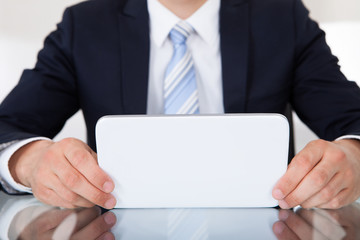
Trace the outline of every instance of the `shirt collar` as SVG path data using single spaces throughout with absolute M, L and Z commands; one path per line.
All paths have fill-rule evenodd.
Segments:
M 194 29 L 197 34 L 207 43 L 211 45 L 216 42 L 217 38 L 219 35 L 219 22 L 220 0 L 209 0 L 190 17 L 186 20 Z M 157 0 L 148 0 L 148 8 L 150 19 L 150 31 L 151 37 L 156 45 L 159 47 L 163 45 L 173 27 L 180 21 L 183 21 L 164 6 Z

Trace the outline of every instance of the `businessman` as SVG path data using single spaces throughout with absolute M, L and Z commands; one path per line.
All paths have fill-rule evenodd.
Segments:
M 3 188 L 12 191 L 31 192 L 40 200 L 46 203 L 68 208 L 98 205 L 109 209 L 115 206 L 115 200 L 111 193 L 115 183 L 98 167 L 95 145 L 94 126 L 100 117 L 113 114 L 222 113 L 270 112 L 283 113 L 287 104 L 291 104 L 302 120 L 322 139 L 310 143 L 294 157 L 285 174 L 274 187 L 273 196 L 285 210 L 300 204 L 304 207 L 339 208 L 356 200 L 360 195 L 360 90 L 356 84 L 347 80 L 340 71 L 337 61 L 326 44 L 324 34 L 308 16 L 308 12 L 300 0 L 277 1 L 273 0 L 96 0 L 85 2 L 67 9 L 56 31 L 48 35 L 34 70 L 25 70 L 19 83 L 0 106 L 0 141 L 3 149 L 0 156 L 0 174 Z M 75 139 L 67 139 L 57 142 L 51 140 L 66 122 L 78 109 L 82 109 L 87 127 L 88 144 Z

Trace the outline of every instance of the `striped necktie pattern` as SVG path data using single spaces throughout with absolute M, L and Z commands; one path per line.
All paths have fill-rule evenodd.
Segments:
M 194 31 L 191 25 L 184 21 L 177 24 L 171 31 L 169 35 L 174 47 L 174 51 L 173 56 L 167 68 L 165 76 L 164 87 L 164 114 L 199 114 L 199 104 L 195 70 L 192 56 L 186 44 L 188 38 Z

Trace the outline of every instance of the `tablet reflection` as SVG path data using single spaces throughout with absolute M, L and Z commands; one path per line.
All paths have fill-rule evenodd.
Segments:
M 269 208 L 267 209 L 134 209 L 112 210 L 118 220 L 112 230 L 115 239 L 128 240 L 142 239 L 155 240 L 169 239 L 170 240 L 177 239 L 181 240 L 188 239 L 196 240 L 201 239 L 221 240 L 225 239 L 229 240 L 234 239 L 276 239 L 272 229 L 273 224 L 278 221 L 278 210 Z

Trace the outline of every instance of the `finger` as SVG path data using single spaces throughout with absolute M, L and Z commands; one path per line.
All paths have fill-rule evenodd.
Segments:
M 105 233 L 109 231 L 113 227 L 116 222 L 116 217 L 112 212 L 108 212 L 101 216 L 100 216 L 93 221 L 85 227 L 73 235 L 72 239 L 96 239 Z
M 339 224 L 335 224 L 332 220 L 322 214 L 320 214 L 315 210 L 309 210 L 301 209 L 300 211 L 296 211 L 298 215 L 305 220 L 318 231 L 322 233 L 326 238 L 331 239 L 342 239 L 346 236 L 346 232 Z
M 92 156 L 96 161 L 97 165 L 98 163 L 98 158 L 97 153 L 95 153 L 91 148 L 89 151 Z
M 341 191 L 330 201 L 328 203 L 322 204 L 318 206 L 319 208 L 330 209 L 337 209 L 349 204 L 355 200 L 350 199 L 349 196 L 351 192 L 351 190 L 347 188 L 346 188 Z
M 282 200 L 295 189 L 302 180 L 316 165 L 321 159 L 323 155 L 323 148 L 317 145 L 326 145 L 322 142 L 317 143 L 317 141 L 313 141 L 306 146 L 302 151 L 297 154 L 291 162 L 288 168 L 286 173 L 280 179 L 275 186 L 273 190 L 273 197 L 278 200 Z
M 37 189 L 33 189 L 33 193 L 36 198 L 40 201 L 48 205 L 53 206 L 61 207 L 69 209 L 75 208 L 76 207 L 72 204 L 66 201 L 65 201 L 53 190 L 43 186 L 39 186 L 41 187 L 37 187 Z
M 65 202 L 71 203 L 74 207 L 90 207 L 94 206 L 94 204 L 68 189 L 64 185 L 60 180 L 57 175 L 53 174 L 47 177 L 47 181 L 43 185 L 52 190 Z
M 91 202 L 82 197 L 76 193 L 75 193 L 67 188 L 60 180 L 58 177 L 59 176 L 54 175 L 55 180 L 53 180 L 53 183 L 49 184 L 49 186 L 48 187 L 52 189 L 65 201 L 69 202 L 76 207 L 85 207 L 89 208 L 94 206 L 94 203 Z
M 78 170 L 86 179 L 96 187 L 104 192 L 109 193 L 114 190 L 114 184 L 111 178 L 98 166 L 97 162 L 97 158 L 96 154 L 92 153 L 92 150 L 90 149 L 91 152 L 87 151 L 83 148 L 71 148 L 71 150 L 66 150 L 64 153 L 66 158 L 74 168 Z
M 54 173 L 58 176 L 61 182 L 69 189 L 84 198 L 95 204 L 109 209 L 114 207 L 116 203 L 115 198 L 111 194 L 105 193 L 92 185 L 93 184 L 89 183 L 85 177 L 70 165 L 69 161 L 55 161 L 53 168 Z
M 324 159 L 318 163 L 303 179 L 297 187 L 283 200 L 279 202 L 280 207 L 285 208 L 290 208 L 294 207 L 298 205 L 302 205 L 305 201 L 312 197 L 322 190 L 329 182 L 334 176 L 339 169 L 338 165 L 334 164 L 330 159 L 324 160 Z M 334 189 L 336 190 L 340 191 L 340 189 Z
M 315 229 L 306 221 L 296 214 L 290 211 L 284 212 L 283 213 L 284 209 L 279 213 L 279 217 L 288 227 L 290 229 L 301 239 L 326 239 L 326 237 Z M 283 214 L 283 216 L 280 215 Z
M 340 191 L 344 189 L 345 186 L 343 178 L 342 178 L 340 173 L 337 173 L 328 183 L 326 186 L 322 188 L 319 192 L 315 194 L 300 205 L 304 208 L 309 208 L 316 207 L 320 205 L 324 204 L 332 200 Z
M 275 222 L 272 229 L 273 229 L 273 232 L 276 236 L 278 240 L 297 240 L 299 239 L 293 231 L 292 232 L 285 223 L 281 221 L 277 221 L 279 222 Z

